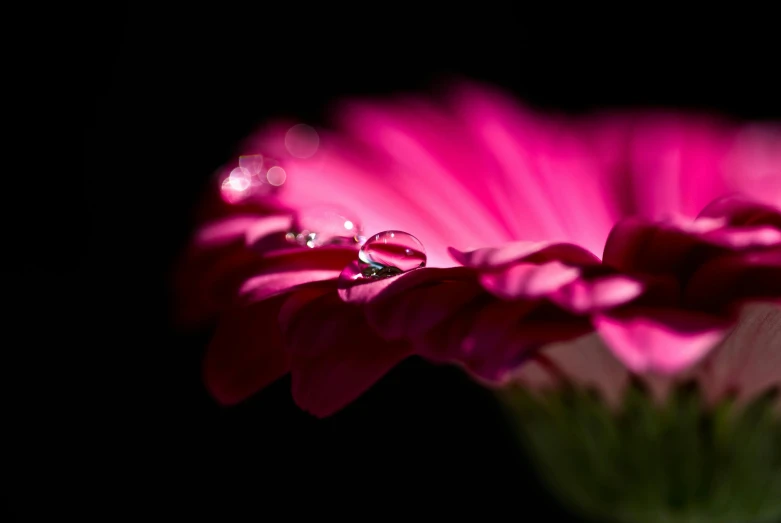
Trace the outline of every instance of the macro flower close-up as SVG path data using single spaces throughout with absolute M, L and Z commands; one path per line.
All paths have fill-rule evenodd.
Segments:
M 402 361 L 413 356 L 437 365 L 454 365 L 494 394 L 549 488 L 576 511 L 597 521 L 777 521 L 781 512 L 781 126 L 740 122 L 678 111 L 607 111 L 575 116 L 532 109 L 495 88 L 461 82 L 439 96 L 414 95 L 345 101 L 336 106 L 329 126 L 317 127 L 295 121 L 266 123 L 241 145 L 240 153 L 217 172 L 200 207 L 195 232 L 176 270 L 177 319 L 182 326 L 214 328 L 203 362 L 203 380 L 213 399 L 225 406 L 238 404 L 290 373 L 293 401 L 319 419 L 338 414 Z

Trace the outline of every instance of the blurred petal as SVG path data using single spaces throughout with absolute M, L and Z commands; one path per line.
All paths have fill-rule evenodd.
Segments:
M 706 263 L 696 271 L 686 286 L 684 298 L 689 306 L 702 310 L 721 312 L 730 307 L 746 301 L 767 301 L 781 304 L 781 248 L 767 251 L 747 253 L 739 253 L 721 256 Z
M 268 273 L 248 279 L 240 289 L 239 294 L 248 302 L 260 301 L 279 294 L 289 292 L 299 286 L 316 282 L 335 282 L 339 275 L 339 271 L 329 270 L 301 270 L 299 271 Z
M 489 247 L 463 252 L 451 247 L 449 251 L 452 257 L 464 266 L 480 269 L 501 269 L 513 263 L 524 261 L 531 263 L 543 263 L 549 261 L 558 261 L 575 265 L 592 265 L 599 264 L 599 258 L 581 247 L 573 244 L 545 242 L 534 242 L 521 241 L 504 244 L 498 247 Z
M 678 310 L 640 309 L 631 309 L 621 312 L 614 312 L 597 315 L 593 321 L 598 332 L 616 356 L 631 370 L 638 373 L 648 373 L 671 374 L 685 370 L 703 357 L 722 339 L 729 326 L 723 319 L 699 313 Z
M 490 292 L 500 298 L 508 300 L 523 298 L 537 298 L 551 294 L 580 277 L 581 273 L 579 269 L 565 265 L 557 261 L 553 261 L 539 265 L 523 263 L 514 265 L 502 271 L 482 274 L 480 278 L 481 284 Z
M 753 304 L 744 308 L 737 326 L 730 334 L 699 367 L 698 377 L 709 399 L 715 402 L 733 393 L 742 401 L 749 401 L 773 387 L 781 387 L 781 307 L 763 304 Z
M 781 210 L 776 207 L 769 205 L 741 196 L 735 195 L 718 199 L 712 202 L 701 211 L 698 218 L 708 218 L 725 219 L 727 225 L 734 226 L 770 226 L 781 230 Z
M 290 319 L 286 331 L 286 339 L 291 352 L 293 398 L 301 408 L 319 417 L 328 416 L 347 405 L 368 389 L 389 370 L 410 354 L 410 347 L 403 343 L 387 343 L 374 333 L 365 322 L 362 311 L 359 307 L 343 302 L 335 292 L 330 292 L 312 300 L 300 307 Z
M 645 285 L 635 279 L 622 275 L 607 275 L 591 279 L 578 279 L 564 286 L 547 296 L 547 298 L 566 310 L 578 314 L 582 314 L 601 311 L 625 304 L 640 296 L 646 289 Z
M 236 306 L 226 311 L 221 318 L 214 336 L 207 349 L 203 365 L 205 383 L 211 395 L 221 403 L 230 405 L 241 401 L 265 387 L 288 372 L 289 368 L 289 359 L 283 345 L 280 331 L 277 324 L 278 311 L 285 298 L 285 295 L 248 305 Z

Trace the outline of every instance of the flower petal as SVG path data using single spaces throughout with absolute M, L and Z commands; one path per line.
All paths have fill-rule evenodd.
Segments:
M 646 285 L 635 279 L 627 276 L 618 274 L 602 276 L 591 279 L 581 278 L 561 287 L 546 297 L 566 310 L 576 314 L 582 314 L 601 311 L 623 305 L 637 298 L 647 289 Z
M 439 323 L 446 320 L 461 307 L 485 292 L 475 280 L 473 272 L 469 269 L 456 267 L 445 269 L 422 269 L 410 272 L 394 281 L 372 296 L 365 307 L 366 317 L 370 324 L 386 339 L 407 339 L 419 337 Z
M 600 392 L 608 404 L 614 408 L 620 408 L 626 387 L 629 383 L 630 374 L 628 370 L 607 347 L 598 334 L 592 333 L 571 340 L 552 344 L 546 347 L 531 360 L 511 373 L 510 380 L 523 382 L 536 390 L 546 390 L 561 385 L 561 381 L 572 382 L 582 387 L 594 388 Z
M 680 230 L 661 226 L 633 218 L 629 218 L 621 221 L 615 225 L 608 238 L 604 250 L 603 263 L 624 272 L 640 272 L 652 274 L 670 273 L 677 274 L 686 274 L 708 253 L 701 252 L 703 243 L 695 237 Z
M 551 294 L 567 284 L 574 282 L 581 275 L 581 271 L 577 268 L 565 265 L 557 261 L 539 264 L 521 263 L 509 267 L 501 271 L 485 273 L 480 275 L 479 279 L 481 284 L 490 292 L 501 299 L 509 300 L 523 298 L 537 298 Z
M 708 218 L 724 219 L 727 225 L 734 226 L 755 226 L 764 225 L 781 229 L 781 209 L 738 195 L 733 195 L 718 199 L 712 202 L 702 210 L 697 219 Z
M 695 272 L 685 288 L 684 298 L 689 306 L 714 312 L 724 312 L 727 308 L 746 301 L 766 301 L 781 303 L 781 249 L 760 252 L 740 253 L 721 256 L 706 263 Z
M 219 248 L 244 239 L 247 230 L 259 223 L 262 224 L 266 223 L 266 218 L 256 215 L 234 215 L 201 226 L 197 232 L 193 240 L 193 248 L 201 250 Z
M 451 247 L 449 251 L 452 257 L 464 266 L 480 269 L 500 269 L 517 262 L 542 263 L 549 261 L 558 261 L 574 265 L 593 265 L 601 263 L 599 258 L 583 248 L 573 244 L 565 243 L 519 241 L 508 243 L 498 247 L 481 248 L 470 251 L 460 251 Z
M 743 308 L 740 320 L 735 328 L 729 335 L 698 368 L 697 376 L 709 400 L 716 402 L 728 395 L 734 394 L 742 401 L 749 401 L 765 391 L 775 386 L 781 386 L 781 307 L 764 304 L 752 304 Z
M 289 372 L 289 359 L 282 342 L 281 333 L 277 324 L 278 311 L 286 297 L 282 295 L 272 299 L 230 308 L 223 314 L 213 338 L 207 349 L 203 365 L 204 378 L 208 390 L 218 402 L 228 405 L 238 403 Z
M 373 300 L 383 293 L 399 293 L 416 286 L 450 280 L 461 280 L 474 278 L 474 271 L 463 267 L 441 268 L 425 268 L 415 269 L 393 277 L 379 279 L 363 278 L 361 274 L 361 267 L 358 261 L 353 261 L 341 272 L 339 280 L 339 295 L 345 302 L 358 304 L 367 303 Z
M 256 248 L 261 247 L 268 242 L 268 238 L 282 235 L 291 229 L 293 219 L 291 215 L 276 215 L 257 220 L 253 223 L 249 224 L 245 229 L 245 237 L 247 246 Z
M 705 356 L 723 337 L 730 324 L 721 318 L 700 313 L 676 310 L 630 308 L 624 311 L 613 311 L 595 316 L 593 320 L 596 329 L 616 356 L 635 373 L 646 373 L 673 374 L 684 370 Z
M 330 292 L 310 301 L 298 309 L 289 321 L 285 334 L 292 358 L 291 372 L 294 401 L 303 409 L 319 417 L 329 416 L 354 400 L 369 388 L 388 371 L 411 353 L 408 344 L 384 342 L 367 324 L 360 307 L 343 302 L 336 292 Z
M 280 294 L 288 292 L 300 286 L 317 282 L 324 282 L 332 287 L 339 275 L 340 271 L 330 270 L 300 270 L 285 272 L 275 272 L 252 277 L 245 282 L 239 291 L 239 295 L 247 302 L 261 301 Z
M 413 340 L 419 354 L 433 361 L 459 363 L 463 365 L 479 378 L 494 383 L 506 379 L 507 375 L 537 349 L 547 344 L 580 336 L 591 330 L 587 320 L 575 317 L 551 305 L 537 301 L 523 300 L 507 302 L 484 296 L 478 296 L 450 317 L 426 333 L 423 337 Z

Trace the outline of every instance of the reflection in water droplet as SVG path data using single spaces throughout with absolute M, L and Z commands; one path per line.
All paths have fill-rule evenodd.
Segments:
M 363 277 L 383 278 L 397 275 L 426 265 L 427 258 L 424 247 L 418 239 L 404 231 L 386 231 L 371 236 L 363 244 L 359 252 L 359 257 L 362 267 Z
M 305 124 L 298 124 L 290 128 L 286 134 L 285 139 L 285 145 L 288 151 L 292 156 L 303 159 L 313 156 L 317 150 L 319 145 L 319 137 L 315 129 Z
M 293 226 L 293 231 L 286 235 L 289 241 L 311 248 L 319 247 L 325 245 L 359 245 L 361 236 L 362 228 L 360 224 L 352 214 L 338 208 L 321 206 L 302 210 L 296 216 Z

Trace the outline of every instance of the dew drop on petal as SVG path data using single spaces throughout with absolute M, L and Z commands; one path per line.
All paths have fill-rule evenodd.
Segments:
M 285 136 L 285 146 L 290 154 L 295 157 L 304 159 L 313 156 L 317 150 L 319 145 L 319 137 L 316 131 L 312 127 L 305 124 L 298 124 L 290 128 Z
M 418 239 L 404 231 L 385 231 L 368 237 L 361 247 L 359 254 L 363 276 L 368 277 L 385 277 L 394 276 L 426 265 L 427 258 L 424 247 Z
M 335 207 L 319 206 L 301 210 L 294 219 L 293 231 L 287 235 L 288 239 L 300 245 L 312 248 L 327 245 L 358 245 L 361 237 L 362 227 L 356 217 L 349 212 Z

